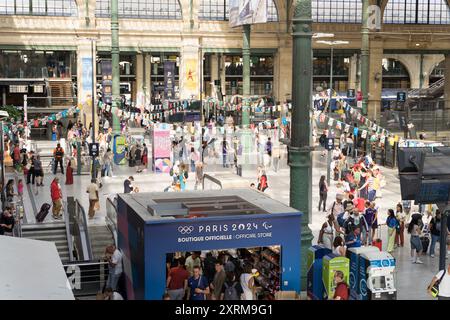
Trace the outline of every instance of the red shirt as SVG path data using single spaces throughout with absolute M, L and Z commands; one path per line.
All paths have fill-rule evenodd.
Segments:
M 335 298 L 339 296 L 341 299 L 342 300 L 348 300 L 349 295 L 348 291 L 348 286 L 343 281 L 336 286 L 334 297 Z
M 51 184 L 50 188 L 52 201 L 55 201 L 59 199 L 62 199 L 62 196 L 61 191 L 57 182 L 54 180 Z
M 20 151 L 19 147 L 15 147 L 13 151 L 13 154 L 14 160 L 18 161 L 19 159 L 20 161 Z
M 168 287 L 169 290 L 173 290 L 180 289 L 184 288 L 184 281 L 188 279 L 190 275 L 188 271 L 181 267 L 175 267 L 170 269 L 169 275 L 171 278 L 171 280 Z

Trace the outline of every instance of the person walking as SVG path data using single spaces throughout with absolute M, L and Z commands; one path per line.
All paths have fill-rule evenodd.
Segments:
M 188 280 L 189 294 L 190 300 L 198 301 L 205 300 L 206 300 L 206 295 L 209 294 L 209 285 L 205 276 L 201 275 L 199 266 L 195 266 L 193 269 L 193 274 Z
M 227 159 L 228 149 L 228 143 L 225 136 L 223 138 L 222 144 L 222 148 L 223 164 L 223 168 L 228 167 Z
M 28 159 L 27 170 L 28 168 L 27 177 L 27 184 L 30 184 L 30 181 L 34 186 L 35 182 L 35 176 L 36 178 L 35 171 L 35 158 L 33 154 L 29 160 Z
M 422 244 L 420 239 L 421 229 L 419 225 L 420 224 L 420 220 L 419 215 L 413 215 L 413 217 L 408 227 L 408 231 L 411 235 L 410 239 L 411 249 L 411 259 L 412 263 L 420 264 L 424 263 L 418 258 L 421 254 L 423 250 Z
M 58 166 L 58 164 L 60 165 L 61 169 L 61 173 L 64 174 L 63 162 L 64 152 L 63 148 L 61 147 L 60 143 L 58 143 L 56 148 L 55 148 L 53 153 L 54 157 L 54 169 L 53 173 L 56 174 Z
M 399 223 L 399 227 L 397 232 L 396 233 L 396 244 L 399 248 L 404 246 L 404 232 L 406 220 L 406 215 L 403 210 L 401 203 L 398 203 L 396 207 L 396 217 Z
M 52 182 L 50 186 L 50 190 L 52 202 L 53 204 L 52 208 L 52 212 L 53 218 L 58 220 L 62 218 L 61 209 L 62 211 L 62 193 L 61 188 L 59 182 L 59 178 L 55 177 Z
M 198 186 L 203 184 L 203 163 L 201 162 L 197 162 L 195 166 L 195 172 L 196 180 L 194 189 L 197 190 Z
M 328 190 L 328 186 L 327 184 L 325 175 L 322 175 L 319 182 L 319 195 L 320 197 L 318 209 L 319 211 L 320 212 L 322 204 L 323 202 L 323 212 L 326 212 L 326 203 Z
M 66 180 L 65 184 L 68 185 L 72 185 L 73 183 L 73 174 L 72 161 L 69 157 L 69 160 L 67 161 L 66 174 Z
M 437 296 L 439 301 L 440 300 L 450 300 L 450 264 L 449 264 L 446 269 L 442 270 L 439 271 L 433 278 L 427 289 L 428 293 L 432 294 L 433 296 L 432 288 L 436 286 L 437 286 L 438 290 Z
M 171 300 L 183 300 L 187 288 L 189 276 L 189 272 L 186 270 L 184 257 L 177 258 L 177 266 L 170 269 L 168 277 L 166 281 L 166 288 Z
M 122 260 L 123 260 L 123 256 L 119 249 L 115 245 L 111 245 L 106 248 L 105 253 L 105 259 L 108 263 L 109 273 L 106 285 L 106 287 L 110 288 L 116 292 L 118 286 L 118 282 L 123 271 Z
M 91 184 L 87 187 L 86 191 L 89 195 L 89 212 L 88 210 L 89 219 L 93 219 L 95 214 L 96 209 L 98 209 L 99 205 L 99 198 L 98 189 L 99 191 L 96 181 L 96 179 L 91 179 Z
M 141 158 L 141 164 L 145 170 L 146 168 L 147 170 L 148 162 L 148 149 L 145 143 L 143 143 L 143 148 Z
M 440 236 L 442 228 L 441 221 L 441 214 L 439 209 L 437 209 L 434 217 L 431 219 L 430 224 L 431 243 L 430 246 L 430 256 L 434 258 L 435 256 L 435 247 L 437 242 L 440 242 Z
M 36 155 L 36 157 L 34 160 L 34 168 L 36 179 L 36 186 L 43 186 L 43 178 L 44 176 L 43 171 L 42 162 L 40 158 L 40 155 Z
M 327 221 L 323 224 L 321 229 L 319 233 L 318 242 L 318 244 L 321 244 L 327 248 L 332 249 L 335 231 L 337 236 L 339 232 L 339 227 L 334 216 L 335 215 L 329 214 L 327 218 Z
M 215 271 L 216 271 L 214 275 L 213 280 L 210 284 L 211 294 L 211 299 L 214 300 L 219 300 L 221 296 L 222 288 L 226 278 L 226 273 L 224 269 L 223 262 L 220 260 L 216 260 L 215 263 Z
M 399 230 L 399 223 L 396 217 L 395 213 L 393 209 L 389 209 L 388 212 L 388 216 L 386 222 L 386 224 L 388 228 L 388 242 L 387 251 L 388 253 L 392 253 L 394 249 L 397 230 Z
M 242 299 L 240 300 L 254 300 L 254 286 L 255 286 L 254 282 L 254 278 L 252 274 L 251 265 L 248 264 L 244 266 L 244 272 L 241 274 L 240 279 L 240 283 L 243 290 Z
M 110 148 L 109 147 L 103 157 L 104 175 L 110 177 L 112 177 L 112 168 L 113 158 L 114 156 Z

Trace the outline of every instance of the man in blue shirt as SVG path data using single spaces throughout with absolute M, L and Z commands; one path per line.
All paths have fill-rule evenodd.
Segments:
M 209 285 L 207 280 L 206 277 L 200 274 L 200 268 L 199 266 L 195 266 L 193 270 L 193 276 L 188 279 L 188 286 L 190 290 L 190 300 L 206 300 L 206 294 L 209 294 Z
M 355 229 L 348 234 L 345 238 L 347 248 L 360 247 L 361 247 L 360 231 L 360 227 L 356 227 Z

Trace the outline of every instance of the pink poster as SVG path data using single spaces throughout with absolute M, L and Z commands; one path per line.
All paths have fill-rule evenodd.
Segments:
M 170 136 L 170 131 L 168 130 L 155 130 L 154 133 L 153 137 L 154 149 L 154 157 L 155 159 L 160 158 L 170 158 L 171 143 Z

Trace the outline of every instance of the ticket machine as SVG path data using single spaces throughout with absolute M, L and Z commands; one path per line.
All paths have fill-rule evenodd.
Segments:
M 392 255 L 386 252 L 369 252 L 360 254 L 359 267 L 359 272 L 360 300 L 396 300 L 397 293 L 394 274 L 396 262 Z
M 360 294 L 359 267 L 360 255 L 364 253 L 375 252 L 379 252 L 379 248 L 372 246 L 365 247 L 349 248 L 347 251 L 347 257 L 349 258 L 350 262 L 349 286 L 350 292 L 350 300 L 360 300 L 361 292 Z
M 322 300 L 325 288 L 322 279 L 322 260 L 324 256 L 333 252 L 329 249 L 321 245 L 315 245 L 310 247 L 308 251 L 308 263 L 307 286 L 307 291 L 308 299 L 315 300 Z

